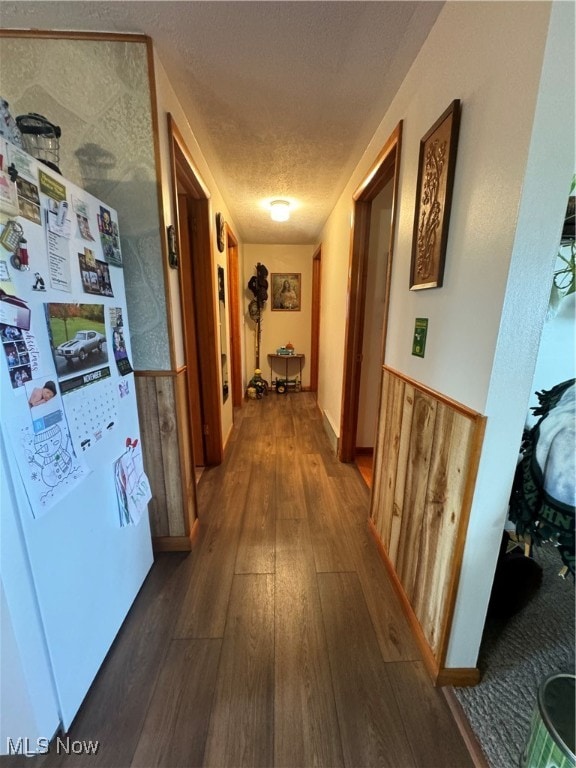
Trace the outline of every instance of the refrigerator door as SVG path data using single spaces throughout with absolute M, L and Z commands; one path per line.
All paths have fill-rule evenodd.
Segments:
M 69 727 L 153 562 L 147 504 L 151 494 L 143 468 L 117 215 L 111 208 L 10 144 L 0 139 L 0 153 L 5 167 L 12 165 L 18 170 L 17 188 L 19 215 L 15 217 L 0 207 L 0 423 L 6 451 L 3 468 L 9 473 L 13 500 L 41 620 L 63 727 Z M 12 220 L 22 231 L 19 245 L 1 236 Z M 0 571 L 10 566 L 2 561 Z

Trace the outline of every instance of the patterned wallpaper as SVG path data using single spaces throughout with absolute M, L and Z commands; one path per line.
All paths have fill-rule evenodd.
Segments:
M 146 44 L 139 42 L 130 42 L 29 38 L 1 38 L 0 43 L 1 66 L 0 95 L 8 101 L 12 116 L 33 112 L 39 113 L 61 127 L 59 166 L 63 175 L 117 210 L 122 244 L 133 360 L 136 369 L 166 370 L 171 367 L 167 334 L 167 318 L 160 238 L 160 229 L 149 88 Z

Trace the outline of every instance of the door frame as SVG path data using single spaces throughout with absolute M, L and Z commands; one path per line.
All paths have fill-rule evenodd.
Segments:
M 178 206 L 175 219 L 178 223 L 178 250 L 180 266 L 179 294 L 181 307 L 181 318 L 185 342 L 186 366 L 185 375 L 186 381 L 189 429 L 192 437 L 192 459 L 194 466 L 205 466 L 205 458 L 204 439 L 202 428 L 203 421 L 201 400 L 200 396 L 199 363 L 195 312 L 184 312 L 183 307 L 194 299 L 184 291 L 184 285 L 189 285 L 192 279 L 191 270 L 191 248 L 187 223 L 189 216 L 189 200 L 186 194 L 178 192 Z
M 312 273 L 312 299 L 311 322 L 311 350 L 310 373 L 310 391 L 317 393 L 318 389 L 319 359 L 320 329 L 321 297 L 321 244 L 313 254 Z
M 187 225 L 191 251 L 181 253 L 178 274 L 182 309 L 185 367 L 191 365 L 197 350 L 197 360 L 204 447 L 204 461 L 207 466 L 221 464 L 223 456 L 219 371 L 220 356 L 216 298 L 217 294 L 213 252 L 213 220 L 210 201 L 210 194 L 197 169 L 172 115 L 167 113 L 171 176 L 170 180 L 173 210 L 178 212 L 178 192 L 185 194 L 194 217 L 193 226 Z M 194 307 L 195 319 L 195 340 L 191 336 L 193 324 L 187 323 L 185 309 L 188 305 Z M 175 216 L 176 241 L 181 243 L 178 216 Z
M 371 214 L 372 202 L 387 183 L 393 178 L 392 208 L 388 264 L 386 269 L 385 304 L 382 333 L 382 363 L 384 360 L 388 319 L 390 290 L 397 208 L 402 131 L 401 120 L 387 140 L 368 173 L 353 195 L 354 202 L 348 289 L 348 311 L 346 328 L 338 458 L 343 462 L 353 462 L 355 458 L 362 357 L 366 295 L 366 283 L 368 264 Z
M 227 223 L 225 226 L 227 241 L 228 304 L 230 336 L 229 343 L 232 407 L 242 407 L 243 401 L 242 360 L 240 319 L 241 313 L 239 287 L 239 261 L 238 240 Z

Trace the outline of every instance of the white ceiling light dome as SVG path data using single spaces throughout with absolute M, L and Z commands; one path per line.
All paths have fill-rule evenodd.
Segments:
M 287 200 L 277 199 L 270 202 L 270 213 L 272 221 L 283 222 L 289 220 L 290 216 L 290 204 Z

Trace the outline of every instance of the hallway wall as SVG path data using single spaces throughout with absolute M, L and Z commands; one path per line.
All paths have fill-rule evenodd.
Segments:
M 248 303 L 254 296 L 247 288 L 249 279 L 255 274 L 255 268 L 258 261 L 268 268 L 269 298 L 265 306 L 261 328 L 261 345 L 260 364 L 264 378 L 268 380 L 270 376 L 270 367 L 267 355 L 291 341 L 297 353 L 303 353 L 305 357 L 302 372 L 302 385 L 308 388 L 310 384 L 312 266 L 312 257 L 316 247 L 312 245 L 266 245 L 244 244 L 244 271 L 242 285 L 242 304 L 245 334 L 245 366 L 247 382 L 252 377 L 255 365 L 255 325 L 248 317 Z M 272 273 L 301 273 L 301 311 L 272 311 Z M 289 378 L 294 378 L 297 372 L 297 366 L 294 362 L 289 369 Z
M 170 158 L 167 114 L 171 114 L 184 141 L 194 163 L 197 174 L 209 191 L 210 197 L 211 217 L 210 221 L 215 292 L 214 305 L 218 307 L 217 285 L 217 269 L 219 265 L 224 269 L 226 286 L 228 287 L 227 262 L 226 248 L 222 253 L 218 251 L 215 218 L 217 212 L 221 212 L 233 231 L 237 229 L 218 187 L 206 162 L 192 129 L 187 120 L 159 58 L 155 53 L 154 60 L 158 117 L 158 127 L 160 147 L 162 203 L 166 227 L 174 223 L 176 216 L 171 196 L 170 179 Z M 183 366 L 184 358 L 182 335 L 182 309 L 180 300 L 177 270 L 169 270 L 167 275 L 169 296 L 168 309 L 175 342 L 175 367 Z M 230 396 L 222 406 L 222 437 L 225 442 L 232 428 L 233 422 L 232 398 Z M 227 332 L 230 339 L 230 330 L 228 326 Z
M 516 3 L 447 3 L 325 226 L 322 237 L 324 270 L 322 319 L 323 339 L 331 338 L 330 354 L 321 357 L 319 403 L 337 433 L 340 421 L 341 385 L 328 371 L 342 370 L 343 346 L 332 340 L 344 338 L 345 318 L 339 309 L 345 303 L 353 194 L 399 120 L 404 120 L 390 315 L 385 362 L 406 375 L 489 416 L 483 456 L 499 458 L 480 473 L 473 504 L 452 637 L 447 660 L 448 667 L 471 667 L 475 665 L 530 387 L 534 363 L 531 347 L 536 344 L 546 309 L 540 292 L 548 293 L 550 280 L 542 287 L 542 272 L 551 274 L 573 166 L 573 89 L 565 84 L 566 57 L 572 49 L 566 30 L 573 29 L 573 7 L 562 2 L 554 5 L 558 18 L 552 29 L 548 54 L 555 76 L 545 82 L 541 95 L 548 99 L 548 126 L 534 124 L 552 4 L 520 2 Z M 443 288 L 410 293 L 408 289 L 419 141 L 455 97 L 462 100 L 462 118 Z M 529 198 L 521 234 L 518 238 L 519 211 L 523 203 L 531 143 L 538 148 L 532 170 L 539 175 L 539 195 Z M 410 355 L 415 317 L 429 317 L 428 343 L 424 360 Z M 501 326 L 508 290 L 511 294 L 505 345 Z M 494 358 L 508 374 L 495 381 Z M 520 249 L 530 264 L 530 271 L 520 266 Z M 553 162 L 550 156 L 550 135 L 555 135 Z M 508 276 L 515 257 L 514 280 L 512 288 Z M 522 325 L 522 346 L 517 345 L 519 321 Z M 538 262 L 528 250 L 538 244 Z

